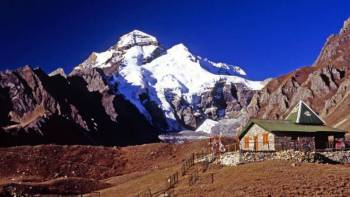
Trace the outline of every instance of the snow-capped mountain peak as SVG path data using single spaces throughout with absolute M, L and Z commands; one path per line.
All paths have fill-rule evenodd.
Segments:
M 117 48 L 120 49 L 126 49 L 132 47 L 136 45 L 139 46 L 154 45 L 158 45 L 158 42 L 156 38 L 155 37 L 138 30 L 134 30 L 120 37 L 119 41 L 117 43 Z
M 166 124 L 166 126 L 161 126 L 163 130 L 178 130 L 182 128 L 179 122 L 189 118 L 182 117 L 179 121 L 179 113 L 187 113 L 186 111 L 191 110 L 192 116 L 190 119 L 194 119 L 196 113 L 202 116 L 210 111 L 217 111 L 219 117 L 225 117 L 225 109 L 221 109 L 220 113 L 216 107 L 202 106 L 201 96 L 214 89 L 219 84 L 229 87 L 233 84 L 241 84 L 243 89 L 251 91 L 261 89 L 264 85 L 259 81 L 251 81 L 241 77 L 246 75 L 245 71 L 240 67 L 220 62 L 214 62 L 199 56 L 193 55 L 187 47 L 181 43 L 173 46 L 166 50 L 160 46 L 158 40 L 154 37 L 138 30 L 135 30 L 120 37 L 119 41 L 115 45 L 104 52 L 94 53 L 76 69 L 83 67 L 96 67 L 108 70 L 111 75 L 108 83 L 116 88 L 115 92 L 122 95 L 136 107 L 150 122 L 154 122 L 154 114 L 158 114 L 156 118 L 158 120 L 161 113 L 164 118 L 162 125 Z M 215 90 L 215 94 L 222 94 L 219 92 L 229 90 Z M 210 110 L 206 109 L 201 108 L 210 108 Z

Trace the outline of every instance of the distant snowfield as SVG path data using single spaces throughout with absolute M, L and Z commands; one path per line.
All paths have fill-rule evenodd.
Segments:
M 210 119 L 206 119 L 196 130 L 196 132 L 204 132 L 208 134 L 211 134 L 212 132 L 212 128 L 220 122 L 218 122 Z
M 144 106 L 139 96 L 144 93 L 148 95 L 151 100 L 157 103 L 159 107 L 163 110 L 165 115 L 168 120 L 169 130 L 175 130 L 182 129 L 172 120 L 176 120 L 174 111 L 168 101 L 168 97 L 173 94 L 182 97 L 191 105 L 196 105 L 197 98 L 201 93 L 214 86 L 216 82 L 224 80 L 228 83 L 240 83 L 245 85 L 252 90 L 259 90 L 265 85 L 260 81 L 251 81 L 241 77 L 247 74 L 242 68 L 223 63 L 216 63 L 209 60 L 192 54 L 184 44 L 178 44 L 165 51 L 159 46 L 156 38 L 140 31 L 136 30 L 121 37 L 116 46 L 104 52 L 98 53 L 94 53 L 96 56 L 95 61 L 88 66 L 104 68 L 110 66 L 115 57 L 123 60 L 118 72 L 112 78 L 111 83 L 117 84 L 119 93 L 123 95 L 143 113 L 147 119 L 151 120 L 151 116 Z M 163 52 L 159 55 L 155 55 L 157 50 Z M 146 62 L 149 58 L 152 61 Z

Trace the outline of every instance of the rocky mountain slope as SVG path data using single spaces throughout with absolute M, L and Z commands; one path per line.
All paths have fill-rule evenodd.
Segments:
M 60 74 L 49 76 L 39 69 L 33 69 L 28 66 L 26 66 L 13 71 L 0 72 L 0 120 L 0 146 L 27 144 L 58 143 L 59 144 L 86 144 L 125 145 L 149 142 L 153 141 L 157 139 L 157 134 L 154 129 L 133 105 L 120 96 L 109 93 L 109 89 L 102 80 L 103 75 L 96 69 L 89 70 L 89 77 L 93 78 L 93 83 L 89 85 L 83 77 L 84 74 L 66 77 Z M 95 86 L 106 88 L 100 91 L 90 91 Z M 127 121 L 137 121 L 138 124 L 131 124 Z
M 349 116 L 350 92 L 350 74 L 349 70 L 350 66 L 350 18 L 344 22 L 344 25 L 338 34 L 330 36 L 327 40 L 314 64 L 310 67 L 302 67 L 288 74 L 276 78 L 272 80 L 260 91 L 253 97 L 251 102 L 248 107 L 248 113 L 250 117 L 269 118 L 279 119 L 284 118 L 291 108 L 300 100 L 307 102 L 311 107 L 323 117 L 327 124 L 346 130 L 350 129 Z
M 94 52 L 82 63 L 74 68 L 70 74 L 66 75 L 63 70 L 59 68 L 48 75 L 41 70 L 25 66 L 13 71 L 8 70 L 0 73 L 0 144 L 4 146 L 9 145 L 50 143 L 69 144 L 84 144 L 127 145 L 156 141 L 159 133 L 186 129 L 195 129 L 207 118 L 218 120 L 225 118 L 235 118 L 237 125 L 244 118 L 245 110 L 255 92 L 264 86 L 263 82 L 248 80 L 242 77 L 247 74 L 239 67 L 223 63 L 217 63 L 201 57 L 193 55 L 183 44 L 176 45 L 167 50 L 159 44 L 156 38 L 140 31 L 136 30 L 121 37 L 117 43 L 104 52 L 98 53 Z

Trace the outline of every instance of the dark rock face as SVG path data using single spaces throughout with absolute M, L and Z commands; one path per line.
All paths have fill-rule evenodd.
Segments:
M 201 95 L 200 105 L 200 109 L 203 111 L 206 116 L 206 118 L 210 118 L 216 120 L 227 118 L 237 118 L 242 111 L 247 107 L 251 100 L 255 92 L 242 84 L 226 83 L 225 81 L 221 81 L 216 84 L 214 88 L 206 92 Z
M 140 97 L 153 119 L 151 123 L 139 112 L 137 108 L 118 93 L 118 87 L 113 84 L 107 84 L 112 76 L 108 75 L 108 71 L 98 68 L 83 68 L 75 70 L 67 76 L 59 70 L 48 75 L 38 68 L 34 70 L 27 65 L 14 71 L 0 72 L 0 104 L 1 108 L 0 117 L 1 138 L 0 142 L 1 146 L 28 144 L 56 143 L 61 144 L 92 144 L 115 145 L 126 145 L 152 142 L 157 140 L 157 135 L 167 127 L 163 114 L 155 103 L 148 99 L 146 95 Z M 238 117 L 241 110 L 245 110 L 255 92 L 241 84 L 226 83 L 225 81 L 220 81 L 212 88 L 197 97 L 197 105 L 191 105 L 179 96 L 168 94 L 168 100 L 176 113 L 177 120 L 186 128 L 195 129 L 207 118 L 218 119 Z
M 102 96 L 102 104 L 105 109 L 106 113 L 110 116 L 111 120 L 115 121 L 117 116 L 117 114 L 115 111 L 113 103 L 115 96 L 113 92 L 105 82 L 106 77 L 104 73 L 101 69 L 95 68 L 82 68 L 84 69 L 77 70 L 73 70 L 73 71 L 70 75 L 70 79 L 78 78 L 79 79 L 83 79 L 83 82 L 86 86 L 89 92 L 99 92 Z
M 255 91 L 250 89 L 243 84 L 229 83 L 223 80 L 216 83 L 213 88 L 208 88 L 208 90 L 198 95 L 194 104 L 189 104 L 182 98 L 177 95 L 169 93 L 168 97 L 168 101 L 176 113 L 176 119 L 187 129 L 196 129 L 205 119 L 210 118 L 208 119 L 218 120 L 230 118 L 239 118 L 246 109 L 252 98 L 255 92 Z
M 348 19 L 338 35 L 333 35 L 328 38 L 319 56 L 312 67 L 305 67 L 283 76 L 274 79 L 267 84 L 262 90 L 255 94 L 248 108 L 249 117 L 269 118 L 278 119 L 284 118 L 295 104 L 300 100 L 307 102 L 311 107 L 323 117 L 328 124 L 346 130 L 350 129 L 350 124 L 346 123 L 347 118 L 349 111 L 348 104 L 348 100 L 350 76 L 350 35 L 349 26 L 350 20 Z
M 138 111 L 134 106 L 120 96 L 114 95 L 104 82 L 104 77 L 103 73 L 95 69 L 90 69 L 84 73 L 75 74 L 66 78 L 60 74 L 49 76 L 39 69 L 33 70 L 28 66 L 26 66 L 13 71 L 0 72 L 0 104 L 1 110 L 0 115 L 1 119 L 0 124 L 0 145 L 5 146 L 27 144 L 58 143 L 59 144 L 88 144 L 121 145 L 137 144 L 151 142 L 157 139 L 157 132 Z

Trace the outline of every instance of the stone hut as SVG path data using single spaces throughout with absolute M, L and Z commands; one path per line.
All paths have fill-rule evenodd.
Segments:
M 241 150 L 252 151 L 275 151 L 292 149 L 297 150 L 310 150 L 332 148 L 344 148 L 344 139 L 345 131 L 334 128 L 328 127 L 325 123 L 307 104 L 302 101 L 300 101 L 284 120 L 271 120 L 251 119 L 243 129 L 239 137 Z

